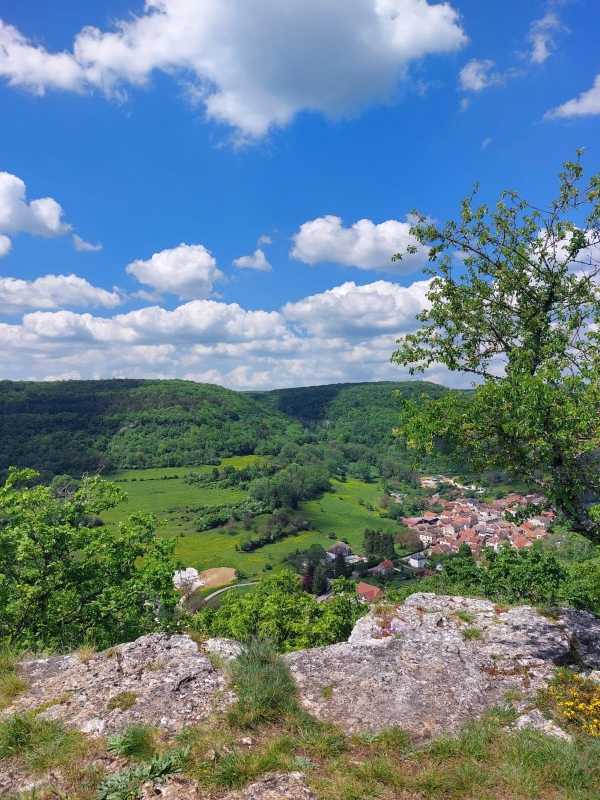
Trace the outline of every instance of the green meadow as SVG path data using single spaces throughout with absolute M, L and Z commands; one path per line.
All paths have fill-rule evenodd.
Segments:
M 243 532 L 242 524 L 237 522 L 230 533 L 225 527 L 199 532 L 195 530 L 198 510 L 204 506 L 239 502 L 246 494 L 238 489 L 224 489 L 187 484 L 183 478 L 189 472 L 211 471 L 211 466 L 194 468 L 165 468 L 119 472 L 108 477 L 112 480 L 117 480 L 128 496 L 128 501 L 102 515 L 108 525 L 116 524 L 132 512 L 153 513 L 160 521 L 159 537 L 177 537 L 176 557 L 185 567 L 194 567 L 200 571 L 216 567 L 232 567 L 247 577 L 252 577 L 269 565 L 276 568 L 287 555 L 298 549 L 302 550 L 317 542 L 326 549 L 332 544 L 331 533 L 336 539 L 345 538 L 359 553 L 364 529 L 370 527 L 395 532 L 398 526 L 391 520 L 380 518 L 377 506 L 382 489 L 376 482 L 368 484 L 352 479 L 343 481 L 331 480 L 332 490 L 318 499 L 301 503 L 299 511 L 314 528 L 250 552 L 238 552 L 235 548 Z M 255 460 L 255 455 L 223 459 L 222 466 L 228 464 L 238 469 Z M 251 524 L 254 530 L 267 521 L 268 515 L 255 517 Z

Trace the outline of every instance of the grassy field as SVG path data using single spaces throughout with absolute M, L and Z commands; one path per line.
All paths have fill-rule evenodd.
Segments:
M 398 529 L 394 522 L 379 517 L 377 501 L 382 492 L 378 483 L 366 484 L 351 478 L 344 482 L 332 480 L 333 491 L 324 495 L 321 499 L 302 503 L 299 510 L 316 530 L 305 531 L 248 553 L 234 550 L 243 532 L 239 522 L 230 535 L 224 527 L 196 533 L 197 510 L 203 506 L 238 502 L 244 498 L 244 492 L 234 489 L 223 489 L 184 483 L 183 476 L 190 471 L 210 471 L 212 467 L 193 468 L 172 468 L 130 471 L 112 474 L 109 479 L 127 482 L 120 484 L 128 495 L 128 502 L 102 514 L 107 524 L 116 524 L 132 512 L 154 513 L 162 524 L 158 535 L 165 537 L 177 537 L 176 557 L 187 567 L 194 567 L 200 571 L 215 567 L 231 567 L 250 577 L 254 576 L 268 564 L 276 568 L 284 557 L 298 549 L 302 550 L 317 542 L 327 549 L 332 543 L 329 534 L 334 533 L 336 538 L 346 538 L 351 545 L 359 551 L 363 532 L 366 526 L 394 532 Z M 221 462 L 239 468 L 254 460 L 255 455 L 225 459 Z M 267 516 L 254 518 L 252 525 L 255 529 L 267 520 Z

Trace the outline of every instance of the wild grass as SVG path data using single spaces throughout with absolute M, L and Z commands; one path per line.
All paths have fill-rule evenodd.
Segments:
M 108 700 L 107 709 L 110 710 L 117 708 L 123 711 L 130 709 L 135 703 L 137 699 L 135 693 L 125 691 L 117 694 Z
M 0 720 L 0 761 L 12 759 L 31 772 L 40 773 L 53 767 L 68 765 L 82 757 L 89 749 L 89 742 L 83 734 L 65 729 L 60 723 L 42 718 L 33 713 L 23 713 Z
M 137 760 L 150 760 L 157 752 L 157 731 L 152 728 L 141 726 L 132 726 L 125 729 L 121 734 L 117 734 L 109 737 L 107 750 L 117 755 L 136 759 Z
M 482 637 L 482 633 L 479 629 L 475 628 L 466 628 L 461 631 L 463 638 L 467 640 L 471 640 L 478 639 Z
M 17 668 L 18 664 L 18 659 L 16 655 L 8 649 L 0 649 L 0 711 L 8 706 L 22 693 L 27 689 L 27 683 L 19 676 Z
M 265 723 L 278 721 L 283 716 L 299 711 L 296 697 L 297 689 L 285 663 L 268 641 L 256 639 L 247 644 L 240 655 L 226 666 L 231 686 L 237 694 L 238 700 L 228 713 L 228 721 L 231 726 L 248 729 L 254 728 Z

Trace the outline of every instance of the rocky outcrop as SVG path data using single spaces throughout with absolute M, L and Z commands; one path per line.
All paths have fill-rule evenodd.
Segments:
M 231 791 L 221 796 L 221 800 L 317 800 L 304 783 L 304 775 L 300 772 L 277 772 L 264 775 L 241 791 Z M 200 791 L 194 783 L 181 778 L 175 777 L 162 784 L 145 784 L 142 788 L 142 800 L 200 800 L 207 795 Z
M 487 601 L 420 593 L 411 596 L 400 607 L 380 606 L 358 622 L 348 642 L 289 654 L 286 659 L 298 686 L 301 705 L 318 718 L 335 722 L 350 732 L 366 731 L 375 732 L 390 726 L 401 727 L 417 740 L 425 740 L 436 734 L 457 731 L 470 719 L 492 707 L 505 705 L 508 697 L 519 699 L 518 707 L 524 711 L 557 666 L 578 660 L 583 666 L 594 667 L 600 657 L 600 639 L 584 633 L 600 623 L 600 618 L 584 619 L 579 612 L 566 612 L 557 620 L 547 619 L 529 607 L 505 609 Z
M 150 634 L 137 640 L 94 655 L 82 662 L 76 654 L 25 661 L 19 671 L 31 688 L 2 713 L 6 715 L 47 706 L 41 713 L 45 717 L 60 720 L 88 734 L 109 734 L 122 731 L 127 726 L 145 724 L 159 727 L 173 734 L 185 726 L 196 724 L 233 699 L 232 693 L 225 691 L 225 678 L 187 635 Z

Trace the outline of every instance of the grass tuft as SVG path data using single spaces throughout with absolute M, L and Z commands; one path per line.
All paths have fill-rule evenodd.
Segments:
M 0 710 L 10 705 L 16 698 L 28 688 L 26 682 L 19 677 L 17 670 L 17 656 L 8 649 L 0 649 Z
M 135 703 L 137 698 L 135 693 L 125 691 L 118 694 L 109 699 L 106 709 L 111 710 L 117 708 L 123 711 L 130 709 Z
M 119 734 L 109 737 L 107 749 L 117 755 L 133 758 L 139 760 L 150 760 L 156 753 L 156 738 L 155 731 L 151 728 L 140 726 L 132 726 L 125 729 L 122 734 Z
M 227 665 L 231 686 L 237 694 L 239 701 L 228 711 L 227 718 L 230 725 L 240 728 L 254 728 L 266 723 L 278 721 L 285 715 L 297 713 L 299 709 L 296 698 L 297 690 L 287 666 L 268 641 L 257 639 L 247 644 L 239 656 Z
M 466 628 L 461 631 L 464 639 L 468 640 L 472 640 L 481 638 L 482 634 L 480 630 L 476 628 Z

